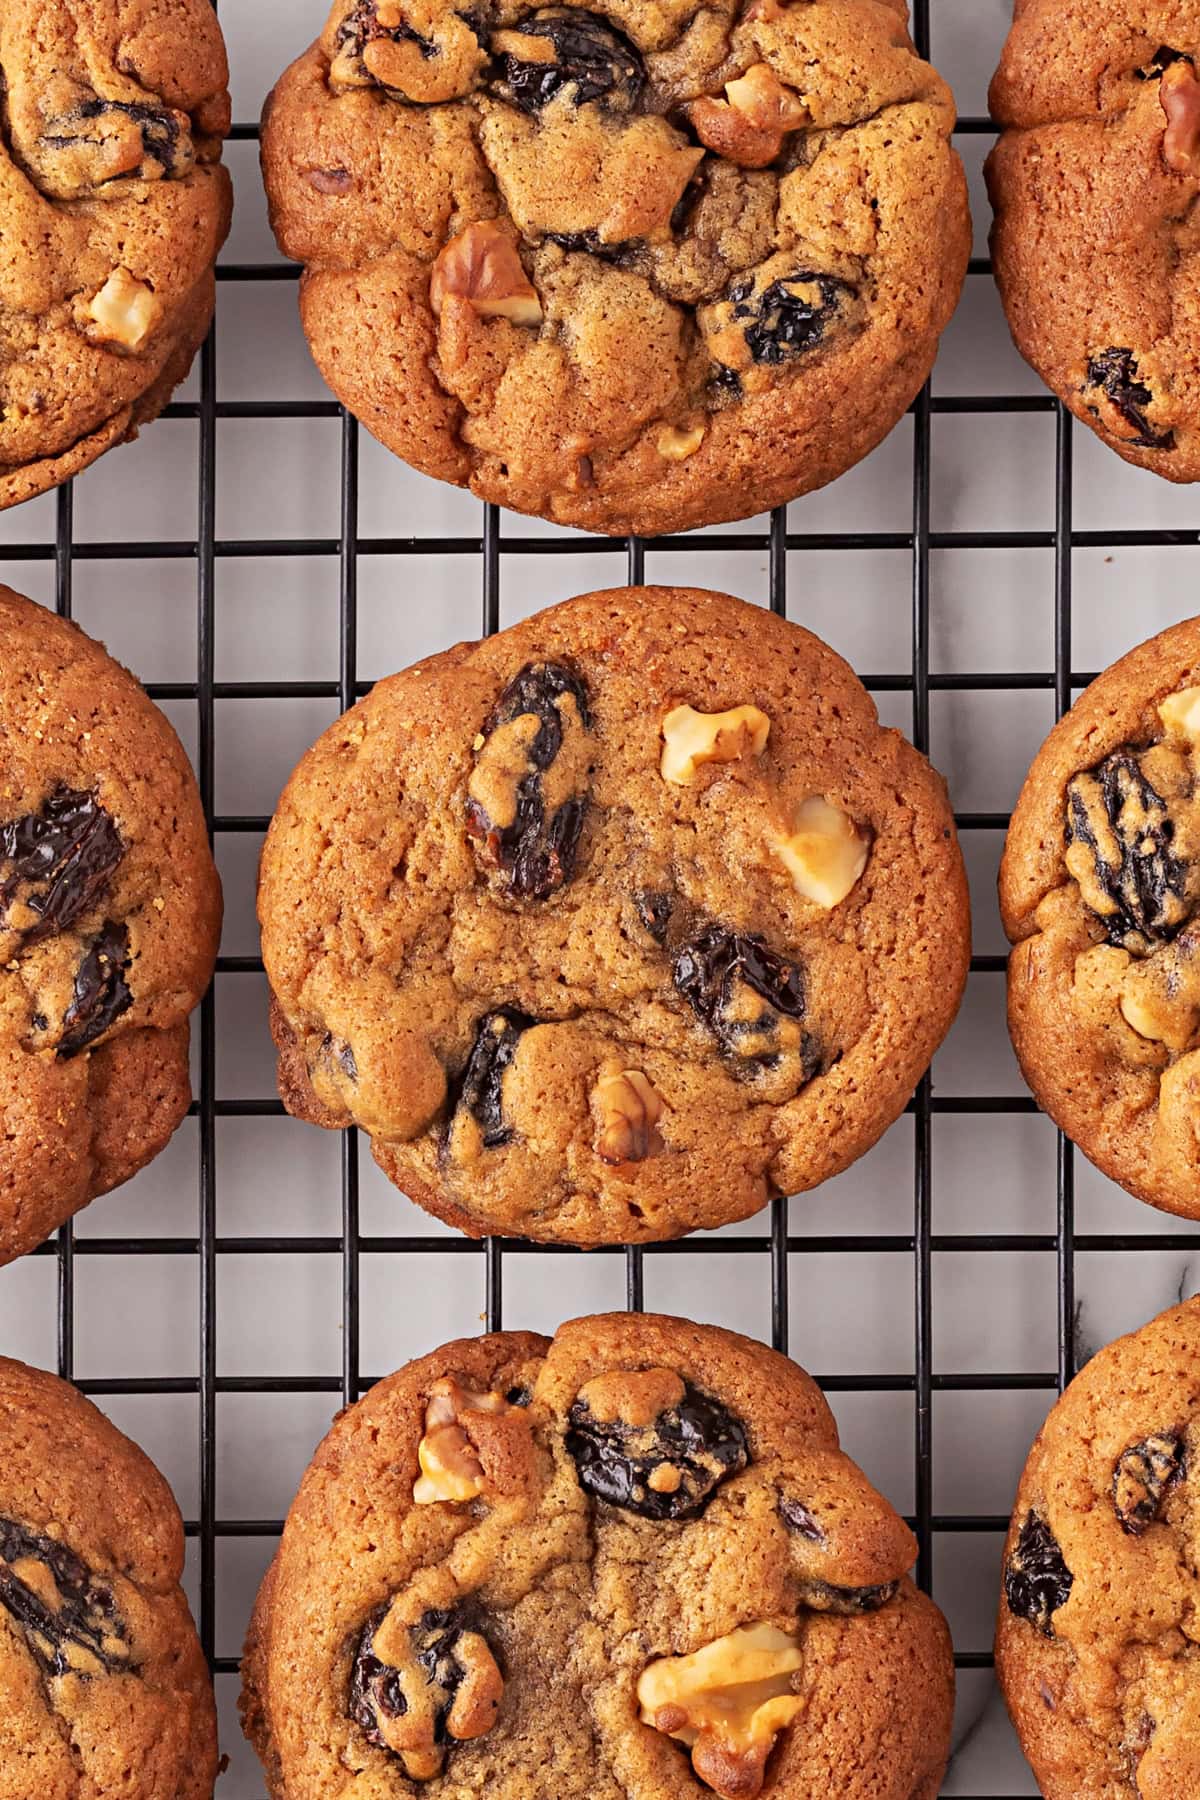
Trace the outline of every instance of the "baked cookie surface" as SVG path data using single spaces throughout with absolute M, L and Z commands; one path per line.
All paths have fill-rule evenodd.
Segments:
M 1193 1489 L 1200 1455 L 1200 1302 L 1193 1298 L 1097 1353 L 1057 1402 L 1033 1447 L 1021 1481 L 1007 1545 L 996 1645 L 997 1675 L 1045 1800 L 1179 1800 L 1200 1790 L 1200 1679 L 1195 1660 L 1197 1585 L 1197 1519 Z
M 283 252 L 307 265 L 300 298 L 306 332 L 324 378 L 379 439 L 416 467 L 508 507 L 598 531 L 659 533 L 750 515 L 829 481 L 869 452 L 900 418 L 925 379 L 964 278 L 970 237 L 964 178 L 950 141 L 955 109 L 947 86 L 913 51 L 903 0 L 715 0 L 607 0 L 602 10 L 497 0 L 457 11 L 450 0 L 337 0 L 321 39 L 282 76 L 264 115 L 263 162 L 274 227 Z
M 1200 966 L 1194 959 L 1200 939 L 1200 705 L 1200 620 L 1189 620 L 1138 647 L 1098 677 L 1051 733 L 1030 770 L 1012 819 L 1000 871 L 1001 912 L 1013 948 L 1008 977 L 1009 1025 L 1022 1070 L 1039 1103 L 1101 1170 L 1143 1201 L 1188 1216 L 1200 1216 Z
M 486 1793 L 498 1800 L 700 1800 L 714 1792 L 728 1800 L 933 1800 L 946 1759 L 954 1687 L 949 1638 L 940 1613 L 906 1578 L 917 1548 L 907 1527 L 838 1447 L 836 1427 L 820 1391 L 795 1364 L 744 1337 L 674 1319 L 607 1315 L 564 1324 L 552 1341 L 513 1331 L 450 1344 L 383 1381 L 334 1425 L 307 1472 L 255 1610 L 244 1666 L 243 1716 L 276 1800 L 423 1794 L 441 1800 Z
M 1010 327 L 1021 353 L 1072 412 L 1125 459 L 1177 482 L 1200 479 L 1200 245 L 1193 213 L 1200 186 L 1200 4 L 1134 0 L 1016 0 L 1014 24 L 991 88 L 990 109 L 1004 130 L 986 165 L 993 210 L 993 264 Z
M 0 1358 L 0 1691 L 0 1800 L 210 1800 L 217 1771 L 217 1726 L 210 1678 L 180 1583 L 184 1557 L 183 1524 L 168 1485 L 149 1459 L 75 1389 L 55 1376 Z
M 218 159 L 229 122 L 228 71 L 221 33 L 210 0 L 5 0 L 0 10 L 0 90 L 4 94 L 0 162 L 0 510 L 71 478 L 159 413 L 188 369 L 211 319 L 215 295 L 213 265 L 228 228 L 232 190 Z
M 379 684 L 304 756 L 283 794 L 264 847 L 258 900 L 284 1100 L 292 1112 L 326 1126 L 360 1124 L 386 1174 L 417 1202 L 461 1229 L 581 1243 L 655 1240 L 734 1220 L 836 1173 L 871 1145 L 902 1109 L 958 1007 L 970 951 L 966 885 L 943 781 L 897 732 L 880 727 L 874 704 L 846 664 L 807 631 L 719 593 L 653 587 L 605 591 L 573 599 L 477 645 L 462 645 Z
M 0 1193 L 0 1264 L 30 1250 L 89 1200 L 128 1179 L 164 1146 L 190 1105 L 188 1018 L 211 978 L 220 929 L 221 895 L 195 779 L 178 737 L 135 679 L 76 627 L 0 586 Z

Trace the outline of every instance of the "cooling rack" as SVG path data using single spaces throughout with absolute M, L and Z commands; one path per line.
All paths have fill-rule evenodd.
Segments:
M 241 1056 L 240 1037 L 263 1029 L 264 986 L 248 923 L 254 861 L 269 807 L 239 804 L 245 770 L 265 761 L 269 789 L 321 727 L 389 669 L 386 621 L 406 620 L 393 668 L 416 628 L 423 652 L 590 585 L 664 579 L 736 590 L 833 638 L 829 608 L 813 617 L 814 572 L 887 563 L 850 653 L 885 712 L 956 781 L 975 734 L 1026 765 L 1043 731 L 1100 664 L 1190 608 L 1174 555 L 1200 542 L 1186 509 L 1079 437 L 1069 417 L 1012 359 L 986 392 L 936 378 L 874 463 L 886 507 L 840 500 L 856 477 L 766 520 L 651 542 L 591 539 L 446 496 L 386 459 L 328 395 L 228 397 L 218 345 L 247 323 L 236 293 L 291 295 L 292 266 L 240 254 L 238 237 L 220 269 L 219 318 L 189 386 L 165 413 L 182 434 L 182 464 L 163 424 L 74 484 L 2 521 L 0 575 L 97 631 L 137 670 L 157 653 L 122 621 L 122 593 L 166 587 L 174 634 L 187 619 L 191 675 L 147 682 L 192 747 L 210 829 L 237 917 L 196 1024 L 193 1116 L 161 1163 L 0 1276 L 0 1351 L 58 1366 L 153 1451 L 173 1478 L 187 1517 L 190 1587 L 221 1700 L 228 1800 L 261 1800 L 262 1784 L 235 1731 L 237 1651 L 254 1592 L 303 1462 L 331 1414 L 408 1356 L 469 1328 L 534 1325 L 612 1304 L 680 1311 L 747 1329 L 809 1365 L 833 1400 L 849 1449 L 910 1517 L 921 1546 L 917 1577 L 945 1606 L 955 1630 L 961 1701 L 947 1794 L 1009 1798 L 1036 1792 L 991 1688 L 990 1617 L 1015 1475 L 1042 1414 L 1089 1350 L 1193 1288 L 1191 1262 L 1200 1240 L 1109 1190 L 1045 1124 L 1004 1058 L 1001 947 L 985 901 L 967 1012 L 894 1130 L 847 1178 L 734 1228 L 642 1250 L 579 1253 L 495 1239 L 479 1245 L 449 1233 L 386 1188 L 355 1131 L 329 1139 L 284 1119 L 263 1056 Z M 1024 657 L 990 655 L 972 668 L 935 652 L 934 558 L 959 571 L 946 611 L 970 620 L 992 554 L 1018 559 L 1008 592 L 1040 619 Z M 220 480 L 242 426 L 280 432 L 316 489 L 336 480 L 336 530 L 293 536 L 246 528 L 257 483 L 275 494 L 269 460 L 240 458 L 236 481 Z M 223 0 L 234 65 L 276 70 L 318 26 L 324 0 Z M 936 431 L 959 432 L 1014 502 L 1017 523 L 941 527 Z M 914 0 L 914 34 L 925 53 L 953 37 L 960 57 L 994 61 L 1004 0 Z M 979 899 L 993 873 L 1008 808 L 981 804 L 956 813 Z M 231 134 L 240 206 L 253 209 L 254 123 Z M 985 256 L 972 259 L 963 330 L 973 332 L 992 288 Z M 973 169 L 993 127 L 980 110 L 959 119 L 958 142 Z M 281 763 L 273 722 L 282 702 L 300 708 L 306 724 Z M 219 651 L 232 618 L 252 650 L 229 673 Z M 1012 696 L 1033 697 L 1036 729 L 988 710 Z M 159 446 L 176 496 L 165 508 L 153 477 Z M 77 497 L 101 491 L 112 516 L 93 503 L 77 531 Z M 1073 570 L 1086 558 L 1089 594 L 1073 607 Z M 1088 667 L 1075 666 L 1072 631 L 1082 617 Z M 242 629 L 269 589 L 268 628 Z M 121 476 L 138 469 L 148 507 Z

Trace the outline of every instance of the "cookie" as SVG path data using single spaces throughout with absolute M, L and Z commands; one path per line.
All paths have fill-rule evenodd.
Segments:
M 177 735 L 134 678 L 75 626 L 0 586 L 0 1181 L 0 1264 L 31 1249 L 90 1200 L 127 1180 L 162 1149 L 190 1105 L 189 1016 L 212 976 L 220 928 L 221 896 L 195 779 Z
M 213 265 L 229 226 L 232 190 L 218 157 L 230 122 L 224 42 L 210 0 L 5 0 L 0 9 L 0 89 L 4 96 L 0 169 L 0 510 L 68 480 L 158 414 L 185 376 L 212 317 L 215 294 Z
M 805 1190 L 850 1164 L 900 1113 L 958 1007 L 969 956 L 968 897 L 943 781 L 897 731 L 881 728 L 874 704 L 846 664 L 813 635 L 757 607 L 712 592 L 649 586 L 590 593 L 387 680 L 327 731 L 294 771 L 269 830 L 261 866 L 259 910 L 286 1106 L 322 1126 L 362 1126 L 385 1173 L 413 1199 L 460 1229 L 583 1244 L 656 1240 L 750 1216 L 773 1194 Z
M 1045 1800 L 1181 1800 L 1200 1791 L 1200 1677 L 1195 1668 L 1197 1523 L 1192 1486 L 1200 1466 L 1200 1300 L 1191 1299 L 1103 1349 L 1072 1382 L 1045 1422 L 1024 1469 L 1007 1543 L 996 1643 L 997 1670 L 1007 1703 Z
M 150 1460 L 69 1383 L 0 1357 L 0 1691 L 0 1800 L 210 1800 L 217 1771 L 217 1729 L 211 1681 L 180 1583 L 184 1560 L 184 1528 L 170 1489 Z
M 1053 731 L 1034 762 L 1012 818 L 1000 875 L 1001 911 L 1012 949 L 1008 983 L 1009 1024 L 1022 1070 L 1040 1105 L 1104 1173 L 1149 1204 L 1190 1217 L 1200 1216 L 1200 891 L 1200 619 L 1182 622 L 1132 651 L 1097 678 Z
M 575 1320 L 548 1339 L 512 1331 L 449 1344 L 383 1381 L 335 1423 L 305 1476 L 254 1614 L 244 1665 L 243 1718 L 276 1800 L 314 1800 L 336 1792 L 504 1800 L 755 1800 L 934 1800 L 946 1759 L 954 1688 L 949 1637 L 939 1611 L 906 1577 L 917 1550 L 911 1532 L 838 1446 L 836 1426 L 818 1387 L 795 1364 L 748 1338 L 672 1318 L 616 1314 Z
M 992 114 L 1004 129 L 986 165 L 994 216 L 993 265 L 1013 336 L 1021 353 L 1070 410 L 1125 460 L 1180 482 L 1200 479 L 1200 246 L 1192 213 L 1200 188 L 1200 6 L 1155 0 L 1098 0 L 1086 5 L 1053 0 L 1016 0 L 1014 24 L 989 94 Z
M 948 87 L 912 49 L 904 0 L 713 0 L 610 0 L 593 8 L 488 0 L 468 10 L 445 0 L 337 0 L 321 38 L 281 77 L 264 114 L 263 163 L 274 228 L 283 253 L 305 264 L 300 307 L 315 359 L 336 394 L 382 442 L 417 468 L 512 509 L 604 533 L 662 533 L 752 515 L 830 481 L 869 452 L 900 419 L 927 376 L 965 275 L 970 234 L 963 170 L 949 140 L 956 113 Z

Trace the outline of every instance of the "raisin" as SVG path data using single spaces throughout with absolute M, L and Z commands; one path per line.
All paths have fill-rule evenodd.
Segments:
M 850 284 L 830 275 L 801 270 L 786 278 L 773 281 L 762 293 L 756 293 L 754 276 L 741 277 L 728 291 L 733 320 L 741 324 L 749 353 L 754 363 L 779 364 L 819 345 L 847 295 L 857 292 Z
M 1066 1565 L 1059 1545 L 1049 1527 L 1032 1509 L 1020 1529 L 1017 1543 L 1007 1561 L 1004 1577 L 1005 1602 L 1013 1614 L 1028 1621 L 1047 1637 L 1053 1636 L 1052 1615 L 1067 1602 L 1075 1579 Z
M 1186 1476 L 1185 1450 L 1182 1438 L 1176 1433 L 1160 1433 L 1127 1447 L 1115 1464 L 1113 1478 L 1113 1496 L 1116 1513 L 1122 1527 L 1129 1535 L 1140 1536 L 1161 1517 L 1164 1502 L 1170 1490 Z
M 514 1058 L 521 1036 L 537 1022 L 533 1018 L 513 1008 L 506 1007 L 485 1015 L 478 1025 L 476 1039 L 461 1079 L 454 1105 L 463 1107 L 480 1126 L 484 1148 L 498 1148 L 511 1141 L 513 1133 L 503 1116 L 503 1077 Z
M 530 1405 L 532 1400 L 532 1391 L 526 1386 L 513 1386 L 506 1392 L 505 1397 L 507 1404 L 513 1407 L 524 1409 Z
M 63 1034 L 56 1054 L 61 1060 L 73 1057 L 105 1033 L 132 1004 L 133 996 L 124 976 L 129 964 L 129 935 L 127 925 L 108 921 L 91 944 L 76 974 L 72 999 L 64 1018 Z
M 1089 359 L 1087 366 L 1087 386 L 1102 390 L 1135 434 L 1132 442 L 1139 447 L 1169 450 L 1175 447 L 1174 430 L 1159 431 L 1149 423 L 1144 410 L 1154 401 L 1152 391 L 1138 376 L 1138 365 L 1133 351 L 1128 348 L 1110 348 Z
M 60 787 L 44 803 L 39 812 L 0 825 L 0 868 L 8 867 L 0 886 L 0 909 L 9 910 L 19 895 L 36 917 L 34 924 L 16 928 L 27 945 L 66 931 L 93 904 L 122 860 L 125 849 L 115 823 L 93 795 Z
M 690 1518 L 700 1515 L 721 1482 L 749 1464 L 746 1434 L 740 1421 L 716 1400 L 687 1384 L 680 1403 L 659 1414 L 649 1426 L 633 1426 L 622 1420 L 602 1420 L 594 1417 L 586 1401 L 578 1400 L 571 1408 L 565 1446 L 575 1461 L 581 1486 L 596 1498 L 656 1521 Z M 651 1476 L 664 1467 L 674 1471 L 678 1485 L 652 1485 Z
M 377 18 L 377 0 L 358 0 L 347 15 L 337 33 L 336 46 L 338 55 L 347 55 L 361 62 L 367 44 L 378 39 L 386 38 L 394 42 L 412 42 L 418 44 L 423 59 L 430 60 L 437 54 L 437 46 L 403 21 L 395 26 L 383 26 Z
M 714 1036 L 724 1053 L 743 1069 L 770 1068 L 777 1064 L 805 1014 L 805 998 L 800 966 L 774 953 L 758 935 L 741 935 L 712 923 L 678 949 L 673 960 L 673 984 Z M 818 1067 L 815 1043 L 807 1032 L 799 1030 L 798 1039 L 803 1079 L 809 1080 Z
M 130 1667 L 129 1635 L 110 1588 L 93 1575 L 86 1563 L 60 1541 L 39 1535 L 10 1519 L 0 1517 L 0 1605 L 20 1628 L 28 1647 L 46 1675 L 59 1676 L 71 1673 L 86 1678 L 103 1670 L 112 1671 Z M 56 1596 L 53 1602 L 21 1578 L 15 1569 L 31 1562 L 41 1563 L 51 1575 Z
M 673 900 L 670 894 L 657 891 L 643 890 L 634 895 L 634 903 L 641 923 L 654 942 L 661 947 L 666 943 L 667 935 L 673 909 Z
M 543 241 L 555 244 L 567 253 L 583 252 L 618 267 L 626 267 L 635 260 L 638 240 L 634 239 L 609 243 L 602 241 L 594 229 L 571 233 L 546 233 Z
M 1101 920 L 1112 943 L 1134 949 L 1171 940 L 1188 918 L 1187 865 L 1171 851 L 1175 829 L 1166 799 L 1151 785 L 1134 753 L 1123 749 L 1112 754 L 1094 770 L 1075 775 L 1067 785 L 1067 867 L 1080 883 L 1085 901 Z
M 708 401 L 711 410 L 719 410 L 741 399 L 744 392 L 741 378 L 737 371 L 721 363 L 715 363 L 708 379 L 707 387 Z
M 518 899 L 544 900 L 572 879 L 586 811 L 590 772 L 586 739 L 592 727 L 587 692 L 582 680 L 562 664 L 540 663 L 525 666 L 508 686 L 485 724 L 468 790 L 466 828 L 484 865 L 507 875 L 511 893 Z M 566 796 L 548 812 L 544 778 L 554 767 L 558 791 Z M 503 824 L 494 823 L 492 814 L 508 813 Z M 513 772 L 523 762 L 524 773 Z
M 1145 81 L 1157 80 L 1168 67 L 1175 63 L 1182 61 L 1193 63 L 1193 58 L 1185 52 L 1178 51 L 1167 45 L 1159 45 L 1148 64 L 1134 71 L 1136 78 Z
M 447 1750 L 456 1739 L 449 1720 L 463 1684 L 500 1679 L 488 1637 L 471 1609 L 428 1610 L 409 1631 L 410 1656 L 402 1669 L 386 1663 L 374 1651 L 375 1636 L 390 1607 L 384 1605 L 370 1618 L 359 1640 L 351 1670 L 349 1712 L 372 1744 L 394 1754 L 385 1723 L 413 1712 L 422 1714 L 421 1746 L 414 1731 L 412 1749 L 399 1752 L 409 1774 L 418 1780 L 439 1773 Z M 469 1735 L 481 1735 L 476 1721 Z
M 886 1583 L 856 1588 L 839 1586 L 819 1581 L 802 1583 L 799 1596 L 802 1604 L 815 1611 L 846 1616 L 862 1615 L 880 1610 L 894 1597 L 900 1585 L 898 1579 Z
M 576 106 L 596 99 L 625 112 L 636 108 L 647 80 L 642 58 L 626 36 L 605 20 L 580 7 L 541 8 L 514 28 L 522 35 L 546 38 L 554 48 L 553 60 L 525 60 L 513 52 L 501 51 L 495 66 L 499 93 L 526 113 L 536 113 L 565 89 L 572 88 Z
M 825 1533 L 808 1507 L 801 1502 L 787 1496 L 781 1496 L 778 1505 L 779 1512 L 788 1528 L 811 1541 L 823 1545 L 826 1541 Z
M 180 117 L 167 108 L 156 108 L 143 103 L 115 101 L 97 98 L 82 104 L 73 114 L 59 122 L 62 128 L 44 135 L 41 141 L 48 149 L 77 150 L 92 144 L 99 145 L 105 137 L 105 121 L 120 114 L 137 126 L 140 133 L 145 161 L 157 163 L 168 180 L 187 173 L 193 162 L 192 146 L 182 130 Z M 111 175 L 108 180 L 127 178 L 132 174 L 146 179 L 145 170 L 123 170 L 120 177 Z

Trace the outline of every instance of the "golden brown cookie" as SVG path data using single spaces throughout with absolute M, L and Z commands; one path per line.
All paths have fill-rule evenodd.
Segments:
M 997 1670 L 1007 1703 L 1046 1800 L 1180 1800 L 1200 1792 L 1200 1676 L 1195 1659 L 1200 1519 L 1192 1500 L 1200 1456 L 1200 1300 L 1192 1299 L 1106 1347 L 1088 1363 L 1055 1406 L 1032 1449 L 1019 1488 L 1008 1540 L 996 1643 Z
M 1200 618 L 1179 624 L 1140 646 L 1100 675 L 1053 730 L 1031 768 L 1012 818 L 1000 875 L 1001 916 L 1014 947 L 1009 964 L 1009 1024 L 1023 1072 L 1039 1103 L 1100 1169 L 1143 1201 L 1188 1216 L 1200 1216 L 1200 926 L 1194 917 L 1200 902 Z
M 149 1459 L 75 1389 L 52 1375 L 0 1358 L 0 1693 L 0 1800 L 210 1800 L 217 1771 L 217 1728 L 211 1683 L 180 1581 L 184 1558 L 183 1524 L 168 1485 Z
M 899 420 L 926 377 L 965 276 L 970 233 L 964 178 L 950 141 L 955 109 L 948 88 L 912 49 L 904 0 L 715 0 L 607 0 L 602 9 L 493 0 L 459 9 L 449 0 L 337 0 L 321 38 L 282 76 L 264 115 L 263 162 L 275 230 L 283 252 L 307 265 L 300 292 L 304 326 L 324 378 L 376 436 L 416 467 L 508 507 L 597 531 L 659 533 L 750 515 L 828 482 L 869 452 Z
M 720 593 L 653 587 L 585 594 L 476 645 L 461 645 L 378 685 L 303 757 L 283 794 L 263 852 L 259 905 L 284 1100 L 291 1111 L 324 1126 L 361 1125 L 384 1172 L 419 1203 L 461 1229 L 581 1243 L 655 1240 L 751 1215 L 773 1194 L 811 1188 L 865 1151 L 901 1111 L 958 1007 L 969 957 L 969 919 L 964 874 L 943 781 L 897 731 L 881 728 L 874 704 L 846 664 L 808 631 Z
M 676 1319 L 618 1314 L 573 1320 L 550 1340 L 513 1331 L 450 1344 L 383 1381 L 334 1425 L 306 1474 L 253 1617 L 244 1664 L 243 1718 L 276 1800 L 428 1794 L 430 1800 L 711 1800 L 933 1800 L 946 1759 L 954 1688 L 949 1637 L 939 1611 L 906 1577 L 917 1547 L 906 1526 L 839 1448 L 835 1423 L 817 1386 L 793 1363 L 748 1338 Z
M 1004 129 L 986 167 L 994 213 L 993 264 L 1013 336 L 1020 351 L 1067 406 L 1125 459 L 1178 482 L 1200 479 L 1200 247 L 1194 206 L 1200 191 L 1200 6 L 1192 0 L 1016 0 L 1013 28 L 991 88 L 991 111 Z
M 175 731 L 132 676 L 75 626 L 0 586 L 0 1118 L 0 1264 L 31 1249 L 90 1200 L 128 1179 L 163 1148 L 189 1106 L 188 1019 L 212 975 L 221 923 L 221 897 L 195 778 Z
M 158 414 L 187 370 L 211 320 L 215 296 L 213 265 L 230 223 L 230 184 L 218 161 L 229 124 L 228 72 L 223 41 L 210 0 L 4 0 L 0 12 L 0 510 L 66 481 Z

